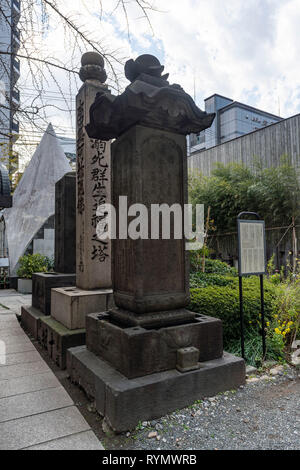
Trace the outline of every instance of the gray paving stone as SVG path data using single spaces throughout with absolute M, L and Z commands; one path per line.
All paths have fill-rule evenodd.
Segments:
M 6 315 L 8 316 L 1 315 L 0 320 L 0 331 L 2 331 L 7 329 L 11 327 L 16 327 L 16 329 L 19 325 L 19 323 L 15 316 L 12 317 L 11 315 Z
M 35 392 L 26 393 L 21 395 L 10 397 L 0 399 L 0 422 L 3 422 L 36 414 L 42 413 L 53 410 L 66 407 L 73 405 L 73 401 L 63 387 L 59 387 Z
M 36 351 L 26 351 L 28 352 L 15 353 L 3 355 L 0 355 L 0 367 L 2 367 L 12 365 L 30 363 L 39 361 L 41 358 L 38 352 Z
M 8 366 L 4 366 L 0 368 L 0 380 L 8 380 L 12 378 L 24 377 L 37 374 L 48 372 L 51 370 L 46 363 L 41 359 L 40 360 L 32 363 L 24 364 L 19 364 Z
M 24 330 L 23 332 L 19 326 L 17 327 L 13 327 L 5 329 L 0 331 L 0 340 L 4 340 L 8 338 L 13 337 L 16 339 L 16 337 L 20 337 L 24 338 Z
M 104 450 L 104 448 L 96 436 L 93 431 L 87 431 L 80 433 L 40 444 L 30 447 L 29 447 L 24 450 Z
M 32 344 L 28 337 L 24 334 L 23 336 L 9 336 L 5 338 L 4 337 L 5 342 L 7 345 L 14 344 Z M 2 339 L 1 336 L 0 334 L 0 339 Z
M 36 351 L 36 350 L 33 344 L 29 341 L 30 342 L 17 342 L 13 344 L 6 344 L 6 354 L 11 354 L 15 353 L 32 351 Z
M 0 398 L 14 396 L 26 393 L 31 392 L 53 388 L 57 388 L 60 384 L 58 380 L 51 371 L 50 372 L 23 377 L 8 380 L 4 380 L 0 381 Z
M 3 423 L 0 423 L 0 450 L 14 450 L 21 449 L 70 435 L 90 430 L 89 426 L 75 406 L 44 413 Z

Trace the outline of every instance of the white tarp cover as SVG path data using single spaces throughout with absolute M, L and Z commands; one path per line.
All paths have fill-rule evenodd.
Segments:
M 55 183 L 71 170 L 70 165 L 58 140 L 50 123 L 41 141 L 25 171 L 13 195 L 13 206 L 9 209 L 5 209 L 4 214 L 6 225 L 6 234 L 7 238 L 10 264 L 10 276 L 16 275 L 16 270 L 19 258 L 23 255 L 27 247 L 37 232 L 55 211 Z

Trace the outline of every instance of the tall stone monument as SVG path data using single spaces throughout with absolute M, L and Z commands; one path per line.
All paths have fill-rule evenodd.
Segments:
M 88 137 L 85 127 L 89 121 L 89 110 L 97 94 L 110 93 L 105 82 L 107 77 L 105 72 L 103 59 L 97 52 L 87 52 L 82 57 L 82 66 L 79 74 L 83 84 L 76 97 L 77 121 L 77 170 L 76 193 L 76 287 L 52 289 L 51 316 L 69 330 L 84 329 L 86 314 L 96 311 L 107 310 L 113 303 L 111 273 L 111 245 L 109 241 L 102 242 L 97 236 L 97 228 L 102 219 L 97 210 L 99 205 L 111 202 L 111 195 L 110 174 L 111 170 L 110 153 L 110 142 Z
M 76 203 L 76 176 L 75 172 L 71 172 L 64 175 L 55 185 L 55 245 L 54 272 L 40 273 L 33 274 L 32 282 L 33 286 L 32 293 L 32 307 L 22 307 L 22 322 L 28 331 L 37 339 L 40 320 L 41 317 L 50 315 L 51 311 L 51 288 L 68 287 L 75 286 L 76 282 L 75 265 L 76 267 L 76 215 L 75 211 Z
M 103 415 L 115 431 L 124 431 L 135 427 L 140 420 L 150 420 L 192 403 L 198 399 L 240 386 L 245 381 L 245 365 L 243 360 L 223 352 L 222 325 L 220 320 L 189 311 L 189 269 L 184 236 L 164 239 L 161 228 L 153 237 L 153 219 L 148 215 L 148 237 L 127 237 L 121 221 L 125 208 L 120 196 L 126 196 L 128 205 L 143 204 L 150 211 L 152 205 L 179 204 L 182 209 L 187 200 L 187 163 L 186 134 L 203 131 L 212 124 L 214 116 L 201 111 L 179 85 L 169 85 L 168 75 L 162 75 L 164 68 L 154 56 L 144 55 L 125 64 L 125 75 L 131 83 L 121 95 L 116 96 L 106 93 L 98 94 L 90 109 L 90 122 L 86 128 L 90 138 L 105 140 L 116 139 L 112 146 L 113 203 L 116 209 L 116 239 L 112 241 L 113 263 L 113 288 L 116 307 L 104 312 L 94 313 L 87 316 L 86 346 L 68 350 L 68 369 L 73 380 L 79 382 L 89 395 L 95 396 L 97 411 Z

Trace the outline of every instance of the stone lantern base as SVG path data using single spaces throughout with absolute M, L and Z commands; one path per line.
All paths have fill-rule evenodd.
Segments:
M 72 381 L 80 385 L 91 398 L 95 399 L 97 412 L 103 416 L 115 432 L 124 432 L 135 428 L 140 421 L 147 421 L 156 419 L 169 413 L 193 404 L 197 400 L 216 395 L 218 393 L 237 388 L 245 383 L 245 365 L 244 360 L 225 353 L 219 359 L 203 362 L 198 369 L 182 373 L 176 369 L 166 371 L 132 379 L 128 379 L 105 361 L 101 359 L 91 352 L 84 346 L 68 349 L 67 362 L 67 367 Z
M 158 328 L 124 325 L 117 323 L 112 312 L 88 314 L 86 320 L 86 346 L 72 348 L 67 351 L 67 367 L 72 381 L 79 384 L 91 398 L 95 399 L 97 411 L 104 416 L 114 431 L 121 432 L 132 429 L 141 421 L 148 421 L 162 416 L 175 410 L 192 404 L 197 400 L 239 387 L 245 383 L 245 365 L 244 360 L 223 352 L 222 322 L 218 319 L 194 313 L 194 320 L 183 324 Z

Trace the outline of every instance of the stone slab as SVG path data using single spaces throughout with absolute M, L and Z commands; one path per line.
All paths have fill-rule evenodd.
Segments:
M 76 98 L 77 158 L 77 186 L 76 239 L 76 262 L 77 286 L 83 289 L 90 289 L 111 288 L 112 284 L 111 265 L 111 241 L 107 240 L 104 244 L 97 238 L 97 229 L 101 224 L 101 218 L 97 212 L 99 206 L 111 203 L 111 162 L 110 143 L 88 138 L 85 127 L 90 118 L 90 107 L 94 100 L 97 93 L 103 91 L 104 87 L 95 81 L 90 81 L 81 87 Z
M 66 407 L 73 405 L 73 401 L 63 387 L 59 385 L 59 387 L 27 393 L 11 397 L 8 397 L 0 399 L 0 422 L 8 421 L 41 413 Z
M 25 352 L 34 351 L 36 350 L 33 344 L 29 341 L 22 341 L 21 339 L 16 342 L 11 344 L 6 344 L 6 354 L 12 354 L 21 352 Z
M 74 450 L 78 451 L 85 450 L 105 450 L 96 436 L 93 431 L 86 431 L 81 433 L 71 435 L 63 438 L 57 439 L 24 449 L 25 450 Z
M 146 421 L 158 418 L 175 410 L 191 405 L 197 400 L 239 387 L 245 383 L 245 365 L 244 360 L 225 353 L 222 358 L 200 364 L 200 369 L 184 373 L 174 370 L 158 373 L 135 379 L 128 379 L 114 369 L 107 363 L 99 358 L 82 346 L 68 351 L 68 371 L 73 381 L 79 383 L 84 389 L 94 393 L 97 411 L 106 418 L 111 427 L 117 432 L 122 432 L 135 428 L 140 421 Z
M 63 273 L 75 273 L 76 269 L 76 172 L 70 172 L 63 176 L 55 185 L 55 271 Z
M 40 323 L 40 319 L 44 316 L 44 313 L 32 306 L 26 307 L 28 306 L 22 306 L 21 309 L 21 322 L 22 326 L 26 332 L 28 332 L 34 339 L 38 339 L 38 332 Z
M 2 340 L 9 337 L 24 336 L 24 333 L 22 329 L 21 330 L 19 325 L 15 325 L 17 326 L 13 326 L 0 331 L 0 340 Z
M 90 430 L 88 424 L 75 406 L 60 409 L 10 421 L 0 424 L 0 450 L 13 450 L 22 449 L 52 440 Z
M 31 351 L 8 354 L 4 355 L 0 355 L 0 368 L 4 366 L 8 366 L 12 365 L 29 363 L 36 362 L 40 360 L 40 356 L 38 352 L 33 350 Z
M 41 319 L 38 337 L 40 343 L 47 351 L 49 356 L 58 367 L 63 370 L 66 368 L 66 363 L 67 351 L 69 348 L 85 344 L 86 338 L 86 333 L 85 329 L 70 330 L 60 323 L 51 317 L 46 316 Z
M 8 380 L 14 378 L 24 377 L 42 373 L 49 372 L 50 370 L 46 363 L 41 359 L 35 362 L 24 364 L 19 364 L 8 366 L 2 366 L 0 369 L 0 380 Z
M 106 311 L 109 307 L 112 295 L 112 289 L 107 289 L 91 290 L 89 291 L 70 287 L 68 288 L 62 288 L 52 289 L 51 294 L 51 316 L 70 330 L 85 328 L 86 324 L 86 315 L 90 313 Z
M 218 319 L 190 312 L 194 318 L 193 322 L 174 326 L 156 329 L 148 329 L 140 327 L 122 327 L 113 323 L 110 314 L 102 314 L 92 313 L 86 317 L 87 333 L 86 345 L 89 350 L 112 365 L 116 369 L 129 379 L 177 368 L 177 351 L 183 348 L 194 347 L 198 350 L 198 362 L 203 362 L 219 358 L 223 355 L 223 335 L 222 322 Z
M 44 315 L 50 315 L 51 311 L 51 289 L 54 288 L 64 287 L 75 286 L 76 282 L 76 274 L 72 273 L 62 273 L 57 272 L 53 273 L 39 273 L 33 274 L 32 283 L 32 306 L 37 309 L 41 311 Z
M 52 372 L 47 372 L 45 373 L 39 374 L 5 380 L 0 381 L 0 398 L 8 397 L 26 393 L 31 392 L 52 388 L 57 388 L 60 384 L 57 379 Z

